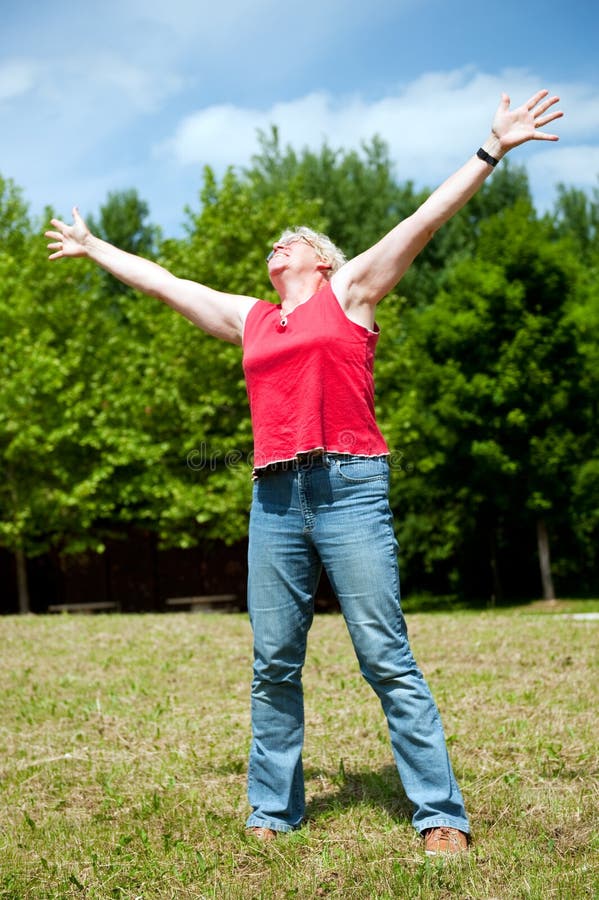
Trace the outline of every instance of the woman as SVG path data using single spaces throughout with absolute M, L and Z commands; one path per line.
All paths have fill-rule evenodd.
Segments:
M 248 605 L 254 636 L 254 674 L 252 686 L 252 737 L 247 790 L 252 811 L 246 825 L 258 839 L 268 840 L 299 827 L 304 816 L 302 671 L 313 610 L 313 597 L 323 565 L 335 590 L 363 673 L 379 697 L 387 718 L 394 756 L 406 793 L 414 805 L 413 825 L 424 837 L 426 854 L 453 853 L 467 849 L 469 826 L 463 800 L 453 774 L 436 705 L 411 653 L 401 609 L 395 538 L 388 501 L 388 450 L 374 418 L 373 361 L 378 332 L 375 322 L 375 306 L 396 284 L 439 227 L 472 197 L 507 151 L 529 140 L 557 141 L 557 136 L 538 130 L 563 114 L 553 108 L 558 99 L 543 90 L 512 111 L 508 95 L 503 94 L 489 136 L 481 148 L 410 216 L 369 249 L 347 262 L 329 239 L 306 228 L 285 232 L 268 257 L 269 277 L 281 300 L 277 306 L 249 297 L 228 294 L 178 278 L 152 262 L 130 255 L 93 236 L 75 208 L 73 226 L 53 218 L 49 259 L 86 256 L 124 282 L 167 303 L 213 336 L 242 345 L 255 442 L 254 495 L 250 520 Z

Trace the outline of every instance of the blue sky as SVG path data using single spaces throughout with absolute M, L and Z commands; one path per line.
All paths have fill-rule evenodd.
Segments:
M 109 192 L 134 187 L 150 206 L 151 218 L 169 235 L 181 233 L 185 205 L 197 206 L 203 166 L 208 163 L 220 174 L 228 164 L 243 166 L 256 150 L 256 131 L 277 123 L 284 144 L 319 147 L 325 139 L 332 147 L 356 147 L 377 133 L 388 142 L 398 179 L 433 188 L 484 141 L 502 89 L 518 104 L 542 86 L 559 95 L 566 117 L 555 125 L 560 143 L 537 143 L 516 149 L 511 158 L 527 166 L 538 211 L 551 207 L 558 181 L 590 191 L 599 184 L 599 4 L 594 0 L 525 0 L 490 3 L 479 0 L 309 0 L 282 3 L 271 0 L 159 0 L 105 0 L 101 4 L 64 1 L 58 6 L 36 0 L 3 0 L 0 39 L 0 174 L 13 179 L 22 189 L 36 217 L 47 204 L 66 217 L 75 203 L 83 213 L 96 213 Z

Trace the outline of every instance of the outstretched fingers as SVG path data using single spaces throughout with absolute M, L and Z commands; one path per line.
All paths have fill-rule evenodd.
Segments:
M 541 89 L 534 94 L 524 105 L 530 112 L 537 104 L 541 100 L 547 96 L 549 92 L 547 89 Z
M 54 251 L 48 259 L 57 259 L 63 257 L 76 257 L 85 255 L 85 240 L 89 233 L 85 224 L 79 213 L 78 208 L 73 207 L 73 224 L 69 225 L 60 219 L 54 217 L 50 221 L 51 228 L 44 234 L 52 243 L 48 244 L 48 249 Z
M 536 131 L 532 138 L 533 140 L 552 141 L 559 141 L 559 135 L 553 134 L 548 133 L 543 131 Z M 540 128 L 552 119 L 548 119 L 547 122 L 542 122 L 534 127 Z
M 51 240 L 52 242 L 47 245 L 47 250 L 55 251 L 49 255 L 48 259 L 52 260 L 62 256 L 63 246 L 63 234 L 59 231 L 48 230 L 43 234 L 46 238 Z M 56 227 L 64 224 L 60 220 L 52 219 L 51 224 Z
M 541 114 L 560 98 L 554 97 L 549 104 L 544 104 L 534 116 L 534 120 L 535 133 L 533 139 L 538 140 L 546 140 L 555 141 L 559 140 L 558 135 L 547 133 L 537 129 L 541 129 L 551 122 L 564 116 L 562 110 L 556 110 L 546 115 Z
M 549 92 L 545 90 L 538 92 L 531 98 L 526 105 L 533 118 L 535 133 L 532 139 L 539 140 L 546 140 L 555 141 L 559 140 L 558 135 L 550 134 L 536 130 L 542 128 L 551 122 L 563 116 L 562 110 L 553 110 L 547 114 L 544 114 L 560 101 L 558 96 L 548 96 Z
M 542 103 L 535 104 L 536 108 L 533 107 L 534 110 L 533 115 L 537 116 L 543 114 L 548 109 L 556 103 L 559 102 L 559 97 L 555 96 L 547 97 Z M 549 92 L 545 91 L 545 96 Z

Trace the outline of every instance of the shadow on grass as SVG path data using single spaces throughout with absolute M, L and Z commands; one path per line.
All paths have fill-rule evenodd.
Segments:
M 338 790 L 334 793 L 330 790 L 319 794 L 313 795 L 307 804 L 306 813 L 306 820 L 315 821 L 326 818 L 344 809 L 361 805 L 383 808 L 394 819 L 412 821 L 413 807 L 403 789 L 395 766 L 389 765 L 375 771 L 370 770 L 355 772 L 346 772 L 341 763 L 338 772 L 324 772 L 320 770 L 307 770 L 305 774 L 306 781 L 320 781 L 324 777 L 326 781 L 335 784 Z

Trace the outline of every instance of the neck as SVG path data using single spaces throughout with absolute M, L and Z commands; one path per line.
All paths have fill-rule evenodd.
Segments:
M 307 300 L 327 283 L 328 279 L 324 278 L 320 271 L 307 278 L 297 278 L 289 277 L 273 278 L 273 285 L 280 298 L 282 310 L 287 313 L 291 312 L 294 308 Z

